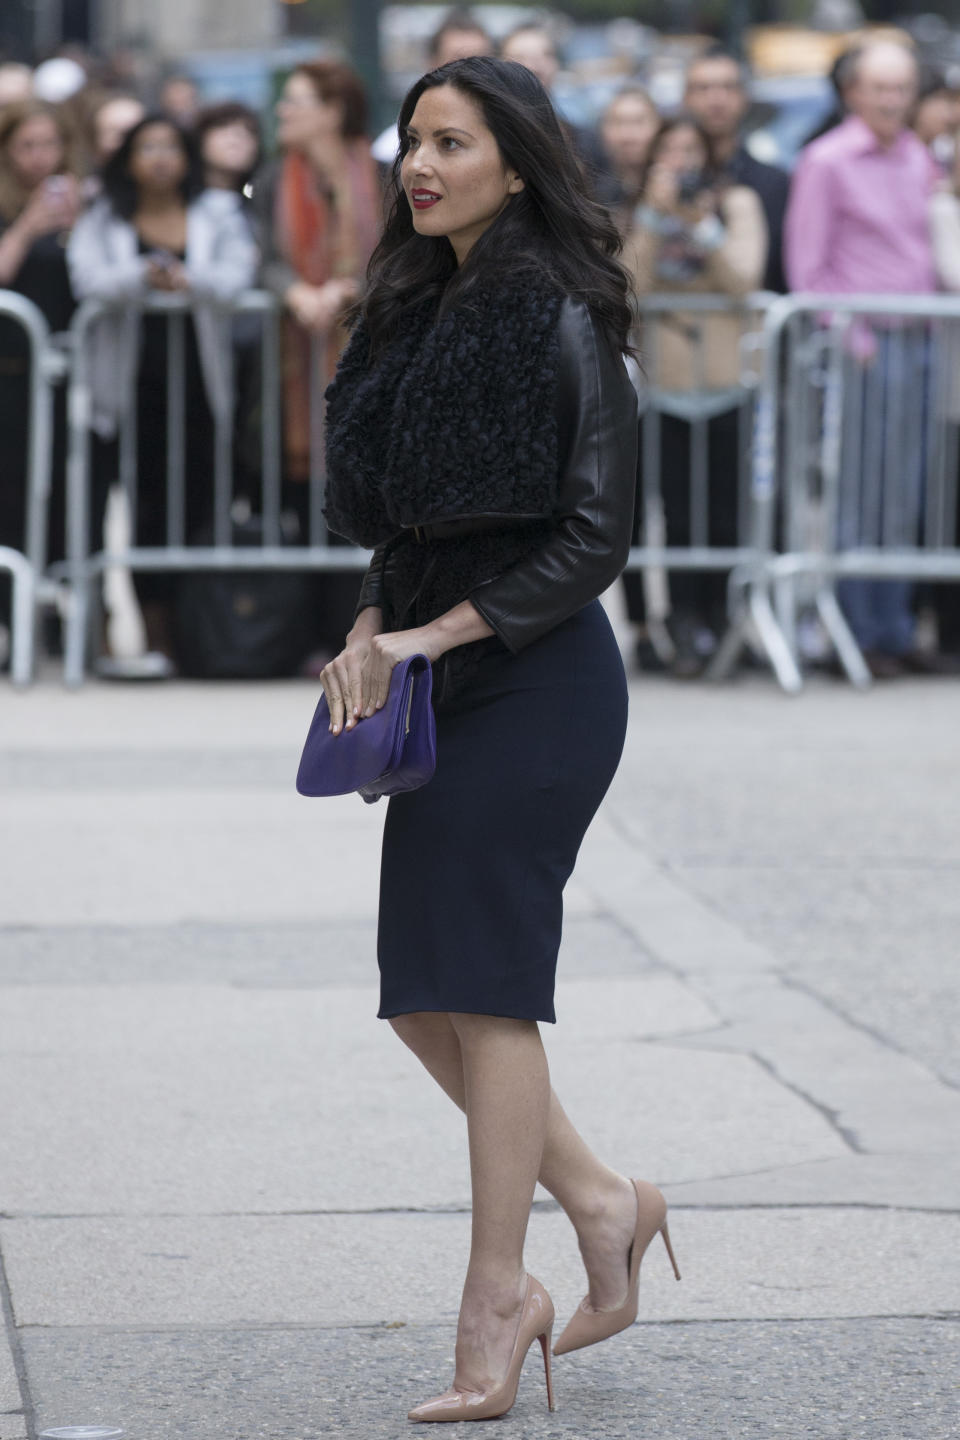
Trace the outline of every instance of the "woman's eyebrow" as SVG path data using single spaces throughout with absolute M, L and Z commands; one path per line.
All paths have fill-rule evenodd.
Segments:
M 436 129 L 432 132 L 433 138 L 438 138 L 444 134 L 449 133 L 461 134 L 469 138 L 474 138 L 471 133 L 457 127 L 451 126 L 447 126 Z M 407 125 L 406 130 L 406 135 L 419 136 L 418 130 L 413 125 Z

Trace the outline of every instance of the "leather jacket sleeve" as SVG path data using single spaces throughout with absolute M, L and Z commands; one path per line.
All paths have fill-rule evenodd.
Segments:
M 630 547 L 635 503 L 638 430 L 638 402 L 621 354 L 598 331 L 584 302 L 566 299 L 559 320 L 560 366 L 558 413 L 561 463 L 555 532 L 542 546 L 500 575 L 471 592 L 469 599 L 511 652 L 520 651 L 603 593 L 622 572 Z
M 368 567 L 363 577 L 358 600 L 354 614 L 354 620 L 366 607 L 384 608 L 384 564 L 387 541 L 375 547 Z

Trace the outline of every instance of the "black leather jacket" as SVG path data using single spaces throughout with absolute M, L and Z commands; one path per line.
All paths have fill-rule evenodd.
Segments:
M 559 323 L 560 361 L 558 408 L 560 468 L 555 530 L 543 544 L 501 574 L 475 588 L 467 597 L 512 653 L 529 645 L 603 593 L 622 571 L 631 542 L 635 500 L 638 429 L 637 397 L 621 356 L 598 331 L 585 304 L 567 298 L 562 306 Z M 357 610 L 382 605 L 391 585 L 389 546 L 378 546 L 364 578 Z

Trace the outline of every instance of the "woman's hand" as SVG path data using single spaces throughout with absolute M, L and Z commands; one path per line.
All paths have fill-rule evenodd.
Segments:
M 61 175 L 40 183 L 32 193 L 17 222 L 29 243 L 47 234 L 72 228 L 79 212 L 79 189 L 73 176 Z
M 176 260 L 168 264 L 153 262 L 148 266 L 147 275 L 148 284 L 151 288 L 167 292 L 186 291 L 189 287 L 189 281 L 185 267 L 182 262 Z
M 398 663 L 414 654 L 425 654 L 433 661 L 440 651 L 431 652 L 429 626 L 405 631 L 377 633 L 372 629 L 375 616 L 378 630 L 382 623 L 381 611 L 372 608 L 361 612 L 357 624 L 348 636 L 345 648 L 319 675 L 331 716 L 330 729 L 333 734 L 351 730 L 364 718 L 368 718 L 386 704 L 393 670 Z
M 466 600 L 427 625 L 403 631 L 381 633 L 382 613 L 377 607 L 365 608 L 358 617 L 344 650 L 324 668 L 320 677 L 330 712 L 330 730 L 334 735 L 349 730 L 384 706 L 388 697 L 392 672 L 396 665 L 412 655 L 424 654 L 432 663 L 450 648 L 491 636 L 494 632 L 470 601 Z
M 697 193 L 691 202 L 678 205 L 677 210 L 679 218 L 692 228 L 711 216 L 717 216 L 719 212 L 719 198 L 713 189 L 705 188 Z
M 669 166 L 655 163 L 650 170 L 642 200 L 645 204 L 663 214 L 672 214 L 677 210 L 679 191 L 679 177 L 677 172 Z
M 313 333 L 325 334 L 335 325 L 341 311 L 356 297 L 358 288 L 356 280 L 349 277 L 330 280 L 319 286 L 314 286 L 300 281 L 290 287 L 285 296 L 287 306 L 298 323 Z

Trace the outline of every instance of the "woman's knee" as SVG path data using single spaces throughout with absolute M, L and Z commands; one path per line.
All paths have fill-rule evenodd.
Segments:
M 432 1048 L 441 1043 L 455 1038 L 449 1016 L 442 1012 L 415 1012 L 389 1018 L 389 1022 L 394 1031 L 403 1042 L 416 1053 L 427 1047 Z

